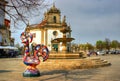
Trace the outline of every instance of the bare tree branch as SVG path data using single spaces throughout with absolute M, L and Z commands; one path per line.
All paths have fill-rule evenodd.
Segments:
M 16 28 L 20 28 L 16 26 L 17 22 L 20 21 L 25 22 L 23 23 L 27 25 L 28 21 L 28 17 L 29 18 L 33 16 L 37 16 L 41 9 L 46 8 L 44 7 L 48 6 L 45 2 L 45 0 L 6 0 L 8 3 L 9 4 L 0 3 L 0 5 L 5 6 L 6 6 L 7 9 L 5 9 L 0 6 L 0 9 L 6 13 L 11 19 L 14 23 L 14 27 Z M 4 1 L 4 0 L 0 0 L 3 1 Z

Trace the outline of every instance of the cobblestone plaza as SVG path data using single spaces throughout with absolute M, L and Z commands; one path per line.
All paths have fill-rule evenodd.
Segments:
M 52 70 L 40 69 L 40 65 L 38 67 L 39 71 L 40 70 L 41 74 L 41 76 L 39 77 L 23 77 L 22 74 L 26 67 L 23 63 L 21 58 L 0 58 L 0 81 L 119 81 L 120 79 L 120 71 L 119 73 L 120 69 L 119 70 L 120 66 L 120 58 L 119 60 L 120 55 L 107 55 L 103 56 L 97 56 L 103 59 L 105 59 L 109 61 L 113 65 L 106 67 L 95 68 L 87 69 L 82 69 L 66 70 Z

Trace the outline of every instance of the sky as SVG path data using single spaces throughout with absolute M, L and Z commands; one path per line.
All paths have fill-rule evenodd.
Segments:
M 109 38 L 111 40 L 116 40 L 120 41 L 120 4 L 120 0 L 47 0 L 50 4 L 55 3 L 56 7 L 61 10 L 61 14 L 62 18 L 65 14 L 66 17 L 66 20 L 68 24 L 70 24 L 72 31 L 72 37 L 76 39 L 72 42 L 74 43 L 76 43 L 80 44 L 80 43 L 84 44 L 88 42 L 94 45 L 95 44 L 97 40 L 105 40 L 105 38 Z M 43 12 L 42 14 L 41 12 L 39 17 L 32 18 L 30 21 L 30 24 L 33 24 L 40 23 L 40 22 L 43 17 Z M 20 32 L 12 33 L 12 35 L 15 39 L 15 43 L 19 43 L 20 41 L 20 39 L 18 37 L 22 31 L 25 31 L 23 30 L 18 31 Z M 20 25 L 24 27 L 26 25 Z M 50 7 L 53 5 L 49 6 Z

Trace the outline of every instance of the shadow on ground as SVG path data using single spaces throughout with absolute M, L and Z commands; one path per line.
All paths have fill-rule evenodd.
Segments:
M 94 76 L 91 75 L 97 74 L 100 70 L 96 68 L 97 69 L 91 69 L 87 70 L 89 69 L 84 70 L 86 69 L 82 70 L 79 69 L 75 70 L 58 70 L 46 71 L 42 73 L 41 72 L 41 77 L 46 76 L 46 75 L 50 77 L 49 78 L 47 77 L 43 79 L 39 80 L 42 81 L 46 81 L 51 80 L 58 79 L 58 78 L 64 81 L 70 79 L 73 81 L 77 81 L 82 80 L 89 79 Z
M 0 73 L 11 72 L 13 71 L 11 70 L 0 70 Z

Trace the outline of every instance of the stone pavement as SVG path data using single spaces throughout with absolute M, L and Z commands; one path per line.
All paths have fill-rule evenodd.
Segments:
M 23 65 L 22 60 L 17 58 L 18 59 L 14 58 L 5 58 L 7 59 L 0 58 L 0 81 L 120 81 L 120 55 L 107 55 L 103 56 L 97 56 L 103 59 L 105 59 L 109 61 L 112 65 L 110 66 L 97 68 L 87 69 L 83 69 L 67 70 L 47 70 L 43 69 L 45 70 L 39 68 L 39 69 L 41 72 L 41 76 L 39 77 L 23 77 L 22 74 L 26 67 L 27 66 Z

